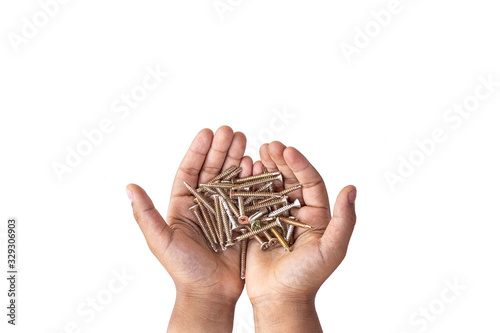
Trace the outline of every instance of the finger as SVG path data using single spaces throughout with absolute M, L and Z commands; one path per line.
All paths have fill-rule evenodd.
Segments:
M 221 126 L 216 132 L 212 141 L 212 143 L 207 155 L 204 163 L 200 172 L 199 179 L 199 183 L 204 183 L 209 181 L 220 173 L 233 139 L 233 130 L 228 126 Z
M 332 253 L 337 256 L 341 256 L 340 260 L 344 257 L 356 222 L 355 205 L 354 203 L 356 198 L 357 192 L 356 188 L 351 185 L 345 187 L 339 194 L 335 203 L 333 216 L 321 239 L 321 245 L 326 249 L 325 253 Z
M 296 149 L 292 147 L 289 147 L 284 150 L 283 155 L 286 162 L 298 181 L 302 184 L 302 194 L 304 202 L 306 206 L 314 207 L 324 209 L 328 211 L 328 216 L 330 213 L 330 209 L 326 187 L 321 176 L 317 171 L 301 153 Z
M 253 166 L 253 170 L 252 174 L 254 175 L 258 175 L 263 173 L 263 163 L 260 161 L 256 161 Z
M 291 187 L 289 186 L 295 185 L 299 182 L 294 173 L 289 166 L 285 160 L 283 155 L 286 148 L 286 146 L 280 142 L 274 141 L 269 144 L 268 149 L 269 154 L 277 168 L 281 172 L 283 176 L 284 188 Z M 289 194 L 291 200 L 299 199 L 303 203 L 302 191 L 295 191 Z
M 183 183 L 186 182 L 192 186 L 197 186 L 199 174 L 209 151 L 213 137 L 213 132 L 209 129 L 204 129 L 198 133 L 198 134 L 193 141 L 181 163 L 174 179 L 171 196 L 172 198 L 182 196 L 190 195 L 190 193 Z
M 226 159 L 222 167 L 222 171 L 226 170 L 232 166 L 236 166 L 240 165 L 240 163 L 244 155 L 246 144 L 246 136 L 240 132 L 236 132 L 233 137 L 231 145 L 228 151 Z
M 239 164 L 242 169 L 241 173 L 239 175 L 240 178 L 248 177 L 252 175 L 252 171 L 253 163 L 252 158 L 248 156 L 244 156 Z
M 259 151 L 262 164 L 267 168 L 269 172 L 273 172 L 278 171 L 278 169 L 271 157 L 268 150 L 269 144 L 263 144 L 260 149 Z
M 146 240 L 149 247 L 154 254 L 165 251 L 173 236 L 173 231 L 166 223 L 154 206 L 153 202 L 142 188 L 134 184 L 129 184 L 127 187 L 127 193 L 132 202 L 133 214 Z
M 273 160 L 270 154 L 269 149 L 269 144 L 265 144 L 261 146 L 260 151 L 261 162 L 267 170 L 269 172 L 274 172 L 279 171 L 277 166 Z M 273 191 L 278 192 L 282 190 L 283 189 L 283 185 L 281 181 L 277 181 L 273 182 Z

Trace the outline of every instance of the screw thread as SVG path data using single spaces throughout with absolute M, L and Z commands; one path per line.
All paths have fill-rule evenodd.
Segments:
M 214 243 L 217 244 L 218 244 L 218 242 L 211 219 L 207 216 L 207 213 L 204 207 L 204 206 L 199 203 L 198 204 L 199 208 L 202 214 L 203 219 L 206 223 L 210 234 Z
M 309 229 L 313 229 L 313 226 L 309 225 L 298 220 L 293 220 L 289 218 L 283 217 L 279 217 L 279 220 L 282 222 L 289 224 L 289 225 L 304 228 Z
M 224 178 L 230 174 L 236 169 L 237 169 L 237 166 L 231 166 L 231 167 L 218 175 L 208 182 L 208 183 L 212 183 L 217 181 L 223 178 Z
M 237 237 L 235 240 L 236 241 L 240 241 L 247 238 L 251 237 L 260 233 L 266 230 L 268 230 L 274 227 L 279 226 L 279 223 L 275 221 L 275 222 L 270 223 L 258 229 L 250 231 Z
M 192 210 L 197 219 L 205 237 L 214 251 L 217 252 L 215 245 L 212 240 L 207 229 L 207 227 L 200 214 L 198 210 L 196 209 L 199 207 L 195 206 L 196 207 Z
M 213 207 L 207 202 L 203 196 L 196 192 L 190 185 L 185 182 L 184 183 L 185 185 L 188 189 L 191 194 L 197 198 L 199 202 L 200 202 L 213 214 L 215 214 L 215 211 Z
M 237 168 L 233 171 L 223 178 L 223 180 L 230 180 L 237 176 L 242 170 L 242 167 L 239 167 Z
M 263 203 L 256 204 L 252 206 L 246 208 L 246 212 L 252 212 L 258 210 L 262 208 L 266 208 L 272 206 L 276 204 L 281 204 L 285 201 L 282 199 L 277 199 L 275 200 L 271 200 L 267 202 Z
M 243 178 L 236 179 L 234 183 L 239 184 L 256 180 L 259 180 L 265 178 L 269 178 L 274 177 L 280 175 L 280 172 L 275 172 L 271 173 L 265 173 L 257 175 L 247 177 Z
M 241 188 L 254 186 L 257 185 L 264 183 L 273 181 L 278 180 L 281 178 L 281 175 L 276 176 L 263 178 L 243 183 L 239 183 L 239 184 L 233 187 L 233 189 L 237 189 Z

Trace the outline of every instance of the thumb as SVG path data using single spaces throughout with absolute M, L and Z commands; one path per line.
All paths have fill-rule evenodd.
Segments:
M 326 247 L 326 253 L 335 253 L 335 255 L 340 255 L 342 260 L 345 256 L 350 239 L 356 223 L 355 204 L 354 205 L 357 193 L 357 189 L 351 185 L 345 187 L 339 194 L 335 203 L 333 214 L 333 216 L 326 229 L 324 234 L 321 239 L 321 245 Z
M 158 212 L 155 208 L 153 203 L 149 197 L 143 189 L 137 185 L 133 184 L 129 184 L 127 187 L 127 194 L 132 203 L 133 213 L 135 219 L 144 235 L 150 249 L 155 254 L 161 249 L 165 250 L 172 238 L 173 234 L 172 230 Z

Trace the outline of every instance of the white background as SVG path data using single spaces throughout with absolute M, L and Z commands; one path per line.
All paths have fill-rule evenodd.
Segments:
M 36 0 L 19 0 L 0 3 L 0 149 L 1 270 L 6 272 L 5 237 L 7 217 L 16 216 L 19 221 L 19 303 L 17 328 L 6 324 L 6 279 L 0 282 L 1 332 L 64 332 L 65 326 L 74 320 L 82 332 L 165 332 L 176 293 L 172 281 L 148 249 L 132 215 L 124 187 L 132 181 L 146 188 L 162 215 L 166 213 L 173 176 L 191 140 L 200 129 L 227 124 L 255 139 L 247 151 L 255 157 L 255 147 L 274 138 L 302 150 L 325 178 L 332 202 L 344 184 L 358 186 L 358 223 L 345 261 L 322 287 L 317 298 L 317 309 L 325 332 L 499 332 L 500 288 L 498 221 L 500 86 L 454 129 L 443 117 L 447 110 L 474 93 L 481 75 L 500 82 L 499 7 L 494 0 L 455 1 L 401 0 L 399 14 L 348 61 L 340 48 L 343 42 L 353 45 L 357 32 L 375 19 L 369 13 L 387 8 L 390 1 L 221 1 L 232 8 L 220 16 L 211 0 L 199 1 L 69 1 L 17 50 L 9 39 L 15 34 L 22 36 L 23 16 L 30 20 L 42 9 Z M 68 146 L 74 148 L 85 138 L 81 131 L 95 129 L 103 118 L 112 119 L 115 128 L 60 182 L 52 166 L 54 162 L 65 163 Z M 112 103 L 141 83 L 148 67 L 169 71 L 169 77 L 123 120 L 112 110 Z M 392 190 L 383 174 L 398 172 L 399 155 L 406 159 L 419 148 L 414 141 L 428 139 L 435 128 L 442 128 L 448 137 L 407 177 Z M 77 308 L 106 289 L 114 273 L 124 270 L 134 278 L 92 320 L 77 313 Z M 237 307 L 234 332 L 251 332 L 251 306 L 244 291 Z M 437 314 L 424 325 L 412 323 L 416 310 L 429 307 Z M 446 283 L 456 281 L 467 288 L 453 296 Z M 293 115 L 285 123 L 274 115 L 286 109 Z M 454 300 L 445 304 L 441 299 L 443 293 Z

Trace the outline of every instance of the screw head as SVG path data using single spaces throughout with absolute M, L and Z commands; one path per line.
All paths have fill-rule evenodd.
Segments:
M 292 207 L 300 208 L 301 206 L 299 199 L 295 199 L 294 203 L 293 201 L 293 205 Z
M 241 216 L 238 218 L 238 222 L 241 224 L 248 224 L 249 222 L 249 218 L 246 216 Z
M 273 238 L 268 241 L 270 242 L 268 242 L 270 247 L 273 247 L 277 245 L 278 243 L 278 242 L 277 238 Z

